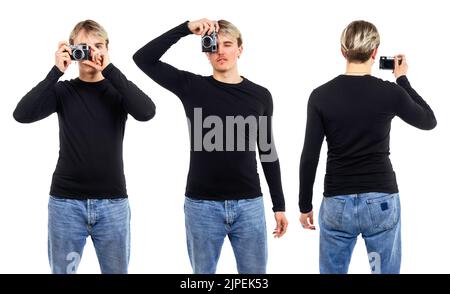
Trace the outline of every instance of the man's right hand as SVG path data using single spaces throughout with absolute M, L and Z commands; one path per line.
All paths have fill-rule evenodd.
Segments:
M 70 55 L 71 53 L 71 49 L 69 46 L 68 42 L 64 41 L 60 41 L 58 45 L 58 49 L 55 54 L 55 64 L 61 72 L 65 72 L 71 63 L 71 59 Z
M 189 30 L 194 34 L 203 36 L 204 35 L 209 35 L 215 30 L 216 34 L 219 30 L 219 26 L 217 21 L 212 21 L 208 19 L 204 18 L 199 20 L 189 22 L 188 25 Z
M 393 72 L 396 79 L 400 77 L 401 76 L 406 75 L 408 70 L 408 64 L 407 64 L 405 55 L 401 54 L 395 56 L 394 72 Z M 401 59 L 401 64 L 400 62 Z

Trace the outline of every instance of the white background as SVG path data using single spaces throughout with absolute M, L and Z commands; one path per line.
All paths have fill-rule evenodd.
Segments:
M 449 173 L 448 58 L 450 21 L 443 1 L 264 1 L 91 1 L 16 1 L 3 2 L 0 10 L 1 64 L 0 77 L 0 127 L 1 133 L 0 156 L 0 273 L 48 273 L 47 248 L 47 210 L 49 186 L 59 151 L 57 115 L 53 115 L 36 123 L 25 125 L 15 122 L 11 114 L 20 98 L 43 78 L 52 67 L 58 41 L 67 39 L 72 28 L 78 21 L 91 18 L 103 25 L 109 33 L 111 61 L 131 80 L 143 89 L 157 105 L 156 117 L 149 122 L 139 123 L 129 116 L 124 143 L 124 163 L 132 214 L 132 247 L 129 273 L 191 273 L 185 242 L 183 202 L 189 159 L 188 131 L 183 108 L 177 97 L 157 85 L 138 69 L 130 57 L 144 44 L 182 22 L 207 17 L 211 19 L 227 19 L 241 29 L 244 40 L 244 53 L 240 61 L 240 73 L 251 80 L 268 88 L 272 93 L 274 101 L 274 132 L 281 164 L 289 227 L 288 233 L 281 239 L 269 238 L 268 273 L 318 273 L 318 249 L 319 231 L 303 231 L 298 223 L 298 167 L 303 141 L 307 100 L 311 90 L 345 71 L 345 61 L 340 53 L 340 34 L 346 25 L 356 19 L 369 20 L 377 26 L 381 36 L 380 55 L 406 54 L 410 68 L 408 76 L 413 86 L 433 108 L 438 122 L 437 128 L 429 132 L 413 128 L 397 118 L 393 120 L 391 135 L 391 159 L 397 175 L 402 204 L 403 273 L 448 273 L 450 260 L 449 245 Z M 199 37 L 190 35 L 179 42 L 162 58 L 176 67 L 209 76 L 211 70 L 206 58 L 200 51 Z M 364 242 L 360 239 L 355 249 L 350 268 L 350 273 L 370 273 Z M 79 269 L 79 273 L 99 273 L 99 268 L 92 243 L 88 240 Z M 316 214 L 322 197 L 327 145 L 323 145 L 314 191 L 314 203 Z M 224 246 L 218 267 L 218 273 L 236 273 L 235 261 L 228 240 Z M 274 222 L 267 185 L 260 171 L 265 198 L 267 222 L 270 236 Z M 393 81 L 392 73 L 379 71 L 375 63 L 373 75 Z M 77 67 L 73 64 L 61 79 L 71 79 L 77 77 Z

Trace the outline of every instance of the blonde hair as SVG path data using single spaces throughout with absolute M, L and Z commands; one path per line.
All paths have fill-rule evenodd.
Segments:
M 219 33 L 228 34 L 237 39 L 237 44 L 239 48 L 241 46 L 243 42 L 241 33 L 237 27 L 230 22 L 229 22 L 225 20 L 220 20 L 218 21 L 219 27 Z
M 351 22 L 342 32 L 341 39 L 341 47 L 343 52 L 345 56 L 349 62 L 364 62 L 368 60 L 371 56 L 374 50 L 379 47 L 380 41 L 380 37 L 376 27 L 372 23 L 361 20 Z
M 109 41 L 108 35 L 105 29 L 98 23 L 90 19 L 79 22 L 70 33 L 69 42 L 72 46 L 74 44 L 74 40 L 80 31 L 84 30 L 87 33 L 94 33 L 99 37 L 104 39 L 106 43 L 106 47 L 108 47 Z

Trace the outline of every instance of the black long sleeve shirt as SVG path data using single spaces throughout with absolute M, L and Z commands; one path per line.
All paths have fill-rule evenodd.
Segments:
M 59 157 L 52 181 L 50 194 L 63 198 L 82 199 L 123 198 L 127 196 L 122 154 L 125 125 L 128 113 L 141 122 L 149 120 L 155 115 L 155 106 L 150 98 L 120 72 L 113 64 L 109 64 L 102 72 L 105 79 L 98 82 L 84 82 L 78 78 L 68 81 L 57 81 L 63 74 L 56 66 L 52 68 L 47 77 L 22 98 L 15 110 L 13 115 L 16 120 L 23 123 L 31 123 L 44 118 L 55 112 L 58 113 L 60 145 Z
M 227 117 L 267 117 L 267 143 L 272 145 L 272 150 L 267 150 L 258 144 L 258 148 L 264 173 L 270 190 L 274 211 L 284 211 L 285 205 L 281 182 L 279 161 L 277 157 L 272 160 L 263 160 L 263 156 L 275 151 L 271 132 L 271 118 L 273 110 L 271 93 L 266 89 L 244 78 L 242 82 L 235 84 L 224 83 L 216 80 L 211 76 L 200 76 L 186 71 L 182 71 L 159 60 L 163 54 L 182 37 L 191 34 L 185 22 L 150 42 L 135 53 L 134 58 L 137 65 L 153 80 L 179 97 L 183 105 L 190 124 L 191 144 L 190 165 L 185 195 L 192 198 L 211 200 L 230 200 L 254 198 L 262 195 L 257 170 L 256 152 L 248 147 L 256 143 L 251 140 L 249 134 L 245 135 L 245 150 L 241 151 L 235 148 L 230 151 L 224 146 L 209 150 L 205 148 L 199 148 L 198 140 L 206 137 L 214 129 L 213 124 L 203 128 L 208 118 L 219 118 L 225 127 Z M 217 133 L 215 140 L 226 142 L 224 130 L 221 134 Z M 198 116 L 200 112 L 203 119 L 199 123 Z M 234 143 L 240 139 L 235 137 Z
M 324 187 L 324 196 L 372 192 L 397 193 L 398 189 L 394 172 L 389 157 L 389 144 L 391 121 L 396 115 L 407 123 L 418 128 L 426 130 L 433 129 L 436 125 L 436 120 L 432 110 L 411 86 L 406 76 L 402 76 L 397 79 L 397 84 L 381 80 L 370 75 L 358 76 L 341 75 L 312 91 L 307 108 L 307 122 L 304 145 L 300 165 L 300 191 L 299 204 L 301 212 L 306 213 L 312 210 L 312 194 L 314 181 L 322 143 L 325 135 L 328 145 L 328 155 Z

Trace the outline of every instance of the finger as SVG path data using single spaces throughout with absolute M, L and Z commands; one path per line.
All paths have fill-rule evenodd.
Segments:
M 65 69 L 66 68 L 70 67 L 69 66 L 72 62 L 73 61 L 69 58 L 70 59 L 64 60 Z
M 62 44 L 59 48 L 57 52 L 61 53 L 64 52 L 69 52 L 71 55 L 72 51 L 71 48 L 68 46 L 64 44 Z
M 64 45 L 68 46 L 70 44 L 66 41 L 60 41 L 58 44 L 58 49 Z
M 209 26 L 207 22 L 202 22 L 202 27 L 201 34 L 202 36 L 206 35 L 209 28 Z
M 215 22 L 216 33 L 218 33 L 220 28 L 218 21 Z
M 312 225 L 314 225 L 314 218 L 312 213 L 311 216 L 309 218 L 309 223 Z
M 204 28 L 204 24 L 203 23 L 199 23 L 197 28 L 195 30 L 195 34 L 199 35 L 203 35 Z
M 101 70 L 101 66 L 100 66 L 93 62 L 89 60 L 84 60 L 80 62 L 83 64 L 85 64 L 90 66 L 98 70 Z
M 64 60 L 68 59 L 70 60 L 71 58 L 69 54 L 67 53 L 60 53 L 56 54 L 56 59 L 59 60 Z
M 288 221 L 286 219 L 282 227 L 284 232 L 286 232 L 289 225 Z
M 280 233 L 278 231 L 274 230 L 273 232 L 274 238 L 278 238 Z
M 314 230 L 314 227 L 311 223 L 310 225 L 309 218 L 310 217 L 302 219 L 301 224 L 304 229 L 309 229 L 313 228 Z
M 305 229 L 311 230 L 315 230 L 315 226 L 308 224 L 306 224 L 302 227 Z
M 281 237 L 285 234 L 287 230 L 288 224 L 287 222 L 284 222 L 281 227 L 280 233 L 280 237 Z
M 209 24 L 208 35 L 211 35 L 214 30 L 215 30 L 215 26 L 214 22 L 210 22 L 209 21 L 208 26 Z
M 204 35 L 210 35 L 212 31 L 211 30 L 212 26 L 212 22 L 208 20 L 207 20 L 204 25 Z
M 91 46 L 89 45 L 91 57 L 92 60 L 94 60 L 98 54 L 99 54 L 100 50 L 94 46 Z
M 96 63 L 100 65 L 103 63 L 103 58 L 101 54 L 97 54 L 96 57 Z
M 70 59 L 70 54 L 68 52 L 64 52 L 59 55 L 63 58 L 67 58 Z
M 101 50 L 97 48 L 97 47 L 89 45 L 89 47 L 92 53 L 94 54 L 98 54 L 100 51 Z

